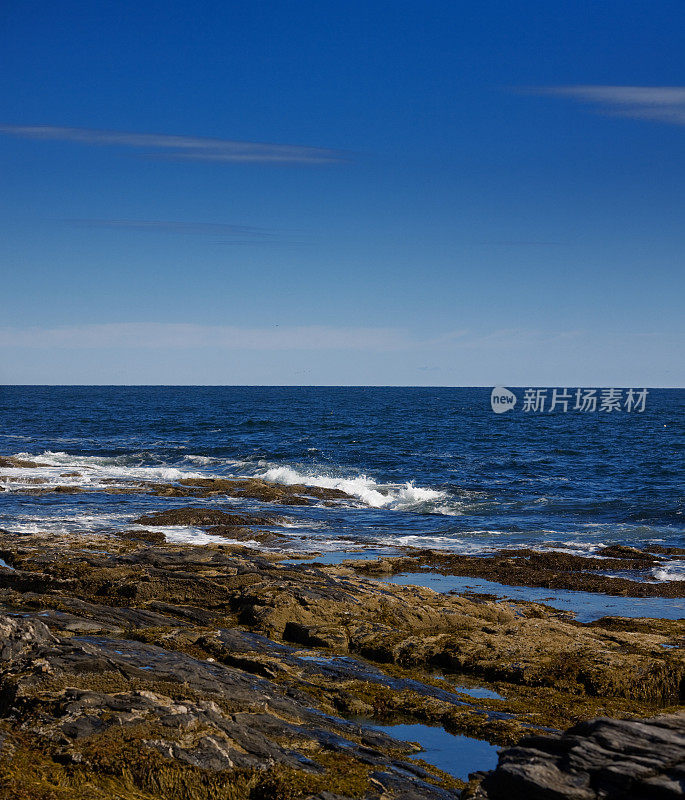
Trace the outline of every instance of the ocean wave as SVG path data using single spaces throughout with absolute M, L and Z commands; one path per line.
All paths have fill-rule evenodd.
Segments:
M 499 550 L 493 545 L 488 545 L 468 540 L 461 537 L 424 534 L 410 534 L 399 536 L 385 537 L 379 538 L 379 543 L 387 547 L 398 547 L 427 548 L 446 551 L 461 555 L 484 555 Z M 498 532 L 485 532 L 489 534 Z
M 560 531 L 542 530 L 528 533 L 525 541 L 513 541 L 511 531 L 496 529 L 469 529 L 450 533 L 441 534 L 428 532 L 380 537 L 378 541 L 386 546 L 424 548 L 443 550 L 461 555 L 485 555 L 497 553 L 504 549 L 512 551 L 522 551 L 551 552 L 600 558 L 603 556 L 596 555 L 597 551 L 606 546 L 604 542 L 593 542 L 550 540 L 541 540 L 540 537 L 559 536 Z
M 61 451 L 48 450 L 39 454 L 17 453 L 17 459 L 30 460 L 40 465 L 30 471 L 31 480 L 39 478 L 46 484 L 59 485 L 76 485 L 93 489 L 103 487 L 102 481 L 121 480 L 172 481 L 232 474 L 236 477 L 244 477 L 250 474 L 270 482 L 287 485 L 302 484 L 324 488 L 340 489 L 370 508 L 453 515 L 461 513 L 462 505 L 445 491 L 418 486 L 411 481 L 395 484 L 383 484 L 364 474 L 353 476 L 342 476 L 323 472 L 302 470 L 292 466 L 260 461 L 257 472 L 253 463 L 197 454 L 185 454 L 181 465 L 160 464 L 150 465 L 156 454 L 147 451 L 113 455 L 79 455 Z M 25 475 L 25 470 L 4 467 L 1 474 L 15 478 Z M 60 475 L 65 471 L 80 471 L 78 476 Z
M 202 455 L 188 454 L 183 456 L 183 460 L 201 466 L 220 465 L 218 464 L 224 465 L 238 463 L 232 460 Z
M 3 521 L 1 526 L 13 534 L 28 534 L 45 533 L 55 535 L 80 533 L 81 534 L 109 532 L 127 527 L 130 514 L 124 513 L 115 513 L 85 514 L 82 509 L 63 509 L 61 514 L 25 515 Z
M 208 473 L 165 465 L 148 466 L 141 463 L 149 459 L 149 453 L 135 453 L 113 456 L 93 456 L 77 455 L 59 451 L 45 451 L 39 454 L 17 453 L 15 457 L 22 460 L 30 460 L 40 466 L 30 470 L 31 477 L 43 479 L 46 483 L 65 484 L 59 470 L 80 470 L 82 475 L 73 477 L 65 483 L 72 484 L 96 486 L 101 479 L 118 478 L 122 480 L 153 480 L 174 481 L 186 478 L 203 478 Z M 27 471 L 13 468 L 2 468 L 2 475 L 23 475 Z
M 407 482 L 403 484 L 380 484 L 365 474 L 349 477 L 297 471 L 296 467 L 286 466 L 271 466 L 255 475 L 263 480 L 286 485 L 301 484 L 323 488 L 338 489 L 356 498 L 369 507 L 411 511 L 420 511 L 438 513 L 456 513 L 456 509 L 451 509 L 446 504 L 449 498 L 446 492 L 434 489 L 415 486 L 413 482 Z
M 681 560 L 675 560 L 666 564 L 656 567 L 652 571 L 652 575 L 656 581 L 685 581 L 685 561 Z

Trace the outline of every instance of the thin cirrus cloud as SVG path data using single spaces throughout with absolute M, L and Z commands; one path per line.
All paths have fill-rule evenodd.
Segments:
M 585 104 L 598 107 L 605 113 L 610 115 L 655 121 L 677 125 L 685 125 L 685 86 L 623 86 L 601 85 L 571 85 L 572 86 L 537 87 L 526 91 L 534 94 L 567 98 Z
M 253 226 L 229 224 L 225 223 L 155 220 L 115 219 L 66 219 L 61 221 L 73 227 L 89 229 L 99 229 L 115 231 L 130 231 L 134 233 L 184 235 L 206 237 L 223 244 L 247 245 L 252 244 L 273 244 L 292 243 L 282 237 L 280 233 Z
M 106 219 L 69 219 L 64 222 L 81 227 L 92 227 L 117 229 L 122 228 L 142 231 L 214 235 L 268 236 L 273 234 L 266 230 L 257 227 L 220 223 L 171 221 L 160 220 Z
M 0 124 L 0 134 L 39 141 L 61 141 L 90 146 L 105 146 L 144 149 L 148 156 L 185 160 L 248 163 L 275 163 L 328 164 L 348 160 L 341 150 L 295 145 L 237 141 L 213 138 L 100 130 L 83 128 L 36 125 L 28 126 Z
M 216 348 L 234 350 L 366 350 L 383 351 L 394 350 L 407 344 L 407 334 L 399 329 L 387 328 L 339 327 L 314 325 L 253 328 L 219 325 L 207 325 L 187 323 L 102 323 L 48 328 L 36 327 L 0 327 L 0 347 L 56 348 L 83 349 L 120 347 L 129 348 Z
M 573 342 L 583 338 L 583 331 L 546 331 L 519 329 L 484 332 L 457 329 L 426 337 L 418 336 L 405 329 L 390 327 L 341 327 L 322 325 L 247 327 L 190 323 L 142 322 L 100 323 L 50 327 L 0 327 L 0 348 L 68 349 L 72 350 L 122 348 L 145 349 L 176 349 L 181 348 L 271 351 L 322 351 L 345 350 L 373 352 L 452 352 L 460 350 L 500 351 L 524 346 Z

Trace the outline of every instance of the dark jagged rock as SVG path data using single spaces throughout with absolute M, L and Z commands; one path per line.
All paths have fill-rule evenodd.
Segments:
M 29 484 L 29 480 L 23 479 L 21 482 L 22 485 L 20 490 L 23 494 L 33 496 L 40 496 L 48 494 L 79 494 L 85 491 L 82 487 L 73 485 L 56 485 L 54 484 L 42 485 L 35 488 L 23 488 L 23 484 Z M 45 483 L 39 479 L 31 482 L 33 483 Z M 15 489 L 20 488 L 15 486 Z
M 662 555 L 677 556 L 681 556 L 685 555 L 685 548 L 677 547 L 667 547 L 659 545 L 649 545 L 648 552 Z
M 596 719 L 584 722 L 557 736 L 537 736 L 525 738 L 516 747 L 504 750 L 500 755 L 497 769 L 485 775 L 478 787 L 469 790 L 465 796 L 480 800 L 607 800 L 672 800 L 685 796 L 685 712 L 639 720 Z
M 286 544 L 288 541 L 287 537 L 281 535 L 273 532 L 265 531 L 257 531 L 250 528 L 227 525 L 215 525 L 204 528 L 207 534 L 235 540 L 236 541 L 255 541 L 261 544 L 271 546 Z
M 636 567 L 636 563 L 643 562 L 648 565 L 652 565 L 658 563 L 658 559 L 654 557 L 654 551 L 645 551 L 631 546 L 621 545 L 613 545 L 601 548 L 597 551 L 597 555 L 606 558 L 626 560 L 632 563 L 632 568 Z

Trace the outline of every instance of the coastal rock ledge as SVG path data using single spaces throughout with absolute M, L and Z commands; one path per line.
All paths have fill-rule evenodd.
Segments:
M 668 800 L 685 797 L 685 712 L 639 720 L 624 720 L 600 718 L 580 723 L 560 735 L 527 737 L 516 746 L 501 752 L 497 769 L 485 774 L 478 786 L 463 793 L 464 800 L 556 800 Z

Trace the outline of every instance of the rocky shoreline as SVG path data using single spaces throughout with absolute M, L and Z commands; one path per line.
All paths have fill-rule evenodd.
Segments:
M 543 552 L 529 549 L 501 550 L 491 555 L 469 556 L 405 547 L 405 555 L 380 558 L 357 564 L 356 569 L 365 574 L 379 576 L 428 571 L 443 575 L 453 575 L 485 579 L 511 586 L 524 586 L 600 593 L 609 595 L 641 598 L 650 597 L 685 598 L 685 581 L 649 581 L 651 570 L 663 566 L 672 558 L 682 558 L 685 552 L 679 548 L 657 548 L 646 550 L 623 546 L 603 547 L 593 556 L 584 556 L 554 551 Z M 630 574 L 636 577 L 624 577 L 620 573 Z
M 240 545 L 247 540 L 278 550 L 282 513 L 212 508 L 212 497 L 253 498 L 277 507 L 342 501 L 339 490 L 276 486 L 263 481 L 202 479 L 169 484 L 112 485 L 111 492 L 141 492 L 161 499 L 159 509 L 131 519 L 128 530 L 90 536 L 0 533 L 0 798 L 59 800 L 181 798 L 185 800 L 382 798 L 517 797 L 499 777 L 532 747 L 563 772 L 561 761 L 592 718 L 651 719 L 666 714 L 675 754 L 663 769 L 665 775 L 683 756 L 685 685 L 685 622 L 605 617 L 588 625 L 540 603 L 438 593 L 422 587 L 389 584 L 369 577 L 410 570 L 473 570 L 534 585 L 557 586 L 573 577 L 620 581 L 596 572 L 652 566 L 676 554 L 622 550 L 606 553 L 600 569 L 559 554 L 506 553 L 478 560 L 416 550 L 394 559 L 351 562 L 337 566 L 312 563 L 284 563 L 280 555 Z M 492 776 L 448 774 L 421 760 L 419 749 L 371 726 L 391 722 L 419 723 L 515 749 L 505 750 Z M 208 545 L 170 544 L 155 526 L 194 525 L 207 532 Z M 522 797 L 631 797 L 625 794 L 599 794 L 592 781 L 578 794 L 533 793 L 535 778 L 528 775 Z M 683 776 L 675 771 L 665 790 L 664 798 L 683 795 Z M 177 506 L 180 497 L 204 501 L 201 505 Z M 1 465 L 31 469 L 30 462 Z M 27 493 L 45 489 L 25 483 Z

